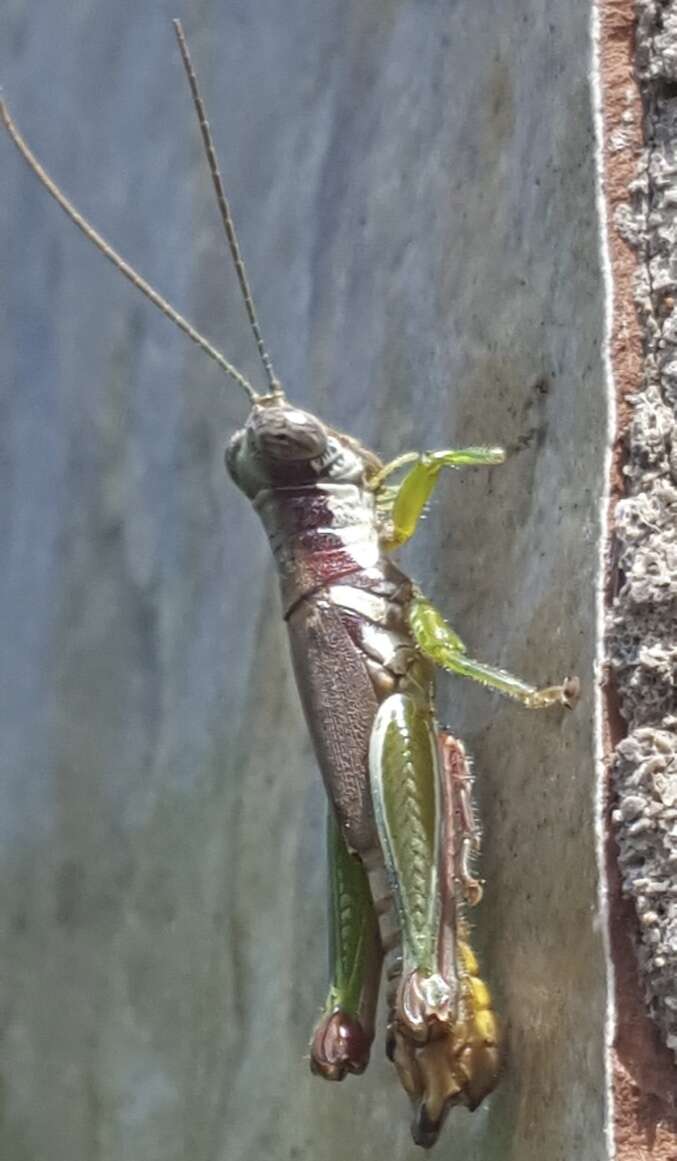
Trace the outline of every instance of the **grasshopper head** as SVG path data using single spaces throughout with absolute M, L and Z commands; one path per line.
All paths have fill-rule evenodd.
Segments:
M 309 413 L 292 406 L 284 402 L 275 405 L 255 406 L 250 414 L 245 430 L 261 461 L 265 462 L 271 472 L 284 471 L 286 466 L 301 465 L 322 457 L 327 447 L 328 430 L 321 421 Z
M 357 482 L 376 458 L 349 437 L 334 431 L 315 416 L 294 406 L 281 397 L 273 396 L 255 403 L 243 428 L 236 432 L 227 446 L 225 460 L 227 469 L 236 484 L 252 499 L 264 489 L 310 485 L 321 479 Z

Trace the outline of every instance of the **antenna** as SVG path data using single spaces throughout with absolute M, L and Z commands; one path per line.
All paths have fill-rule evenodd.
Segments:
M 246 309 L 259 353 L 268 379 L 271 395 L 284 399 L 282 387 L 274 372 L 271 359 L 263 342 L 253 299 L 239 245 L 229 204 L 226 196 L 217 156 L 195 70 L 192 63 L 185 34 L 180 19 L 173 19 L 173 24 L 190 88 L 218 204 L 229 247 L 235 266 Z
M 203 336 L 129 264 L 123 259 L 78 211 L 47 173 L 30 149 L 13 122 L 6 104 L 0 98 L 0 117 L 12 141 L 34 174 L 73 222 L 80 230 L 114 266 L 168 318 L 221 367 L 245 392 L 252 403 L 256 403 L 259 397 L 247 379 Z

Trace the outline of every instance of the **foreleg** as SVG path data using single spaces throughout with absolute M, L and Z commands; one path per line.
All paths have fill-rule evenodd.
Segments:
M 421 453 L 406 453 L 385 466 L 370 482 L 370 487 L 377 492 L 377 501 L 388 512 L 390 525 L 385 541 L 385 548 L 393 548 L 403 544 L 414 534 L 418 522 L 432 494 L 441 471 L 446 468 L 455 469 L 471 466 L 492 466 L 504 462 L 505 454 L 501 448 L 470 447 L 472 448 Z M 391 488 L 384 487 L 385 479 L 411 462 L 413 465 L 398 486 Z

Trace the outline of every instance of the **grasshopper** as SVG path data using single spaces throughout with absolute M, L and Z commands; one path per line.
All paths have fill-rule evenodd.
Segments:
M 534 709 L 573 704 L 577 694 L 576 678 L 541 690 L 504 671 L 473 659 L 457 634 L 411 580 L 392 562 L 391 553 L 411 538 L 443 470 L 501 464 L 503 450 L 483 447 L 403 454 L 388 464 L 350 435 L 335 430 L 287 399 L 263 342 L 204 107 L 180 22 L 174 24 L 228 241 L 251 326 L 267 378 L 267 392 L 261 393 L 94 230 L 46 173 L 17 130 L 4 103 L 0 107 L 5 129 L 35 174 L 78 227 L 118 269 L 237 382 L 251 403 L 246 423 L 230 439 L 225 456 L 227 472 L 255 507 L 268 535 L 276 563 L 298 689 L 329 800 L 327 841 L 329 872 L 330 982 L 325 1004 L 311 1038 L 311 1071 L 332 1081 L 363 1072 L 368 1064 L 381 976 L 387 976 L 387 1051 L 414 1106 L 412 1132 L 416 1144 L 431 1147 L 449 1108 L 458 1102 L 474 1109 L 495 1086 L 501 1061 L 498 1021 L 469 940 L 465 909 L 479 901 L 482 886 L 472 875 L 472 857 L 479 844 L 472 803 L 470 765 L 462 743 L 437 723 L 434 680 L 436 666 L 480 683 Z

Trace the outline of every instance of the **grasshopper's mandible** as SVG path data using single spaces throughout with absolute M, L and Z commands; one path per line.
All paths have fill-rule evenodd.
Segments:
M 499 464 L 504 459 L 501 449 L 476 447 L 402 456 L 386 465 L 371 450 L 288 401 L 265 351 L 196 79 L 180 24 L 174 23 L 198 116 L 224 224 L 254 334 L 268 378 L 268 391 L 262 395 L 87 224 L 42 168 L 17 131 L 4 104 L 0 108 L 5 127 L 29 165 L 75 223 L 124 274 L 244 389 L 252 406 L 245 424 L 229 441 L 225 461 L 230 476 L 252 502 L 265 527 L 276 560 L 298 689 L 329 798 L 328 846 L 331 977 L 326 1003 L 312 1037 L 311 1068 L 331 1081 L 367 1068 L 379 983 L 386 975 L 388 1014 L 387 1051 L 414 1106 L 413 1135 L 418 1145 L 432 1146 L 451 1104 L 476 1107 L 496 1082 L 501 1057 L 497 1021 L 469 941 L 463 910 L 478 901 L 482 890 L 472 875 L 471 856 L 479 843 L 472 810 L 470 766 L 461 742 L 437 724 L 434 700 L 434 666 L 474 680 L 534 708 L 571 704 L 576 695 L 576 679 L 543 690 L 472 658 L 456 633 L 389 556 L 411 537 L 443 469 Z

